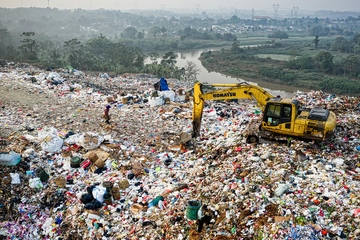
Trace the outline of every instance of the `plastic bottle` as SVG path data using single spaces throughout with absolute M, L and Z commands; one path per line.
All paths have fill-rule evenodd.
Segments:
M 0 166 L 13 166 L 17 165 L 20 161 L 21 159 L 21 155 L 15 152 L 11 151 L 8 153 L 4 153 L 0 154 Z
M 150 208 L 154 206 L 157 206 L 160 200 L 162 201 L 163 199 L 164 201 L 164 197 L 160 196 L 158 196 L 154 198 L 148 205 L 149 209 Z

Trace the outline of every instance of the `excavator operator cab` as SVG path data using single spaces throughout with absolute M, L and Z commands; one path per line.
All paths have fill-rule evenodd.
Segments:
M 263 123 L 268 126 L 277 126 L 280 124 L 284 123 L 288 123 L 290 124 L 285 124 L 285 128 L 290 128 L 291 126 L 291 121 L 293 109 L 291 103 L 283 103 L 279 100 L 274 100 L 276 101 L 269 101 L 266 106 L 265 109 L 263 119 Z

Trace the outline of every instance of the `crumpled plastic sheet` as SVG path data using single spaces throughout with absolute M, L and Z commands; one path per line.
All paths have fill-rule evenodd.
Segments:
M 292 227 L 290 230 L 290 234 L 284 238 L 286 239 L 284 240 L 301 240 L 305 239 L 312 240 L 317 240 L 319 239 L 318 235 L 319 233 L 313 227 L 305 226 L 299 226 L 295 227 Z

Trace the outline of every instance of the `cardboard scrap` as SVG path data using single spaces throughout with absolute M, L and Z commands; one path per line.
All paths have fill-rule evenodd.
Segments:
M 98 160 L 105 161 L 106 161 L 110 154 L 100 149 L 94 149 L 89 151 L 83 155 L 83 158 L 87 158 L 91 160 L 93 162 L 94 159 L 94 162 Z
M 275 216 L 274 219 L 275 222 L 281 222 L 288 221 L 292 218 L 289 216 Z

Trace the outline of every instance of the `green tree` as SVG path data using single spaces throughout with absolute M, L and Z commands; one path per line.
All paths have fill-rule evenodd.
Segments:
M 177 49 L 179 45 L 179 41 L 175 40 L 177 41 L 173 41 L 170 43 L 170 47 L 173 49 Z
M 184 78 L 186 79 L 184 80 L 196 82 L 197 80 L 197 76 L 200 70 L 196 65 L 194 62 L 190 61 L 186 61 Z
M 202 39 L 207 40 L 212 40 L 213 39 L 211 34 L 208 32 L 203 32 L 202 35 Z
M 192 37 L 194 35 L 194 31 L 197 31 L 195 30 L 190 27 L 185 27 L 183 30 L 183 34 L 187 37 Z
M 325 51 L 321 51 L 314 57 L 315 62 L 321 70 L 322 71 L 326 73 L 331 73 L 333 69 L 333 64 L 334 66 L 333 60 L 334 56 L 329 52 Z
M 151 28 L 149 32 L 149 35 L 152 35 L 154 38 L 155 39 L 157 35 L 161 33 L 161 31 L 160 27 L 156 26 L 155 26 Z
M 37 53 L 37 52 L 39 48 L 39 44 L 33 39 L 35 35 L 35 32 L 23 32 L 20 36 L 25 38 L 22 40 L 21 41 L 22 45 L 19 46 L 20 52 L 21 50 L 22 55 L 25 59 L 34 61 L 38 60 Z
M 240 19 L 235 15 L 234 15 L 229 19 L 229 23 L 235 24 L 240 22 Z
M 86 44 L 86 48 L 88 53 L 91 57 L 91 66 L 89 66 L 91 69 L 99 71 L 104 71 L 110 67 L 112 63 L 112 53 L 114 46 L 114 45 L 111 41 L 101 34 L 100 35 L 100 36 L 96 38 L 90 39 Z
M 44 67 L 61 67 L 64 65 L 63 62 L 63 48 L 50 40 L 48 39 L 43 41 L 39 48 L 39 51 L 38 56 L 39 60 Z
M 238 40 L 234 40 L 232 46 L 230 50 L 231 52 L 236 54 L 240 52 L 240 44 Z
M 121 35 L 123 38 L 136 39 L 136 36 L 138 32 L 135 27 L 127 27 L 127 29 L 126 27 Z
M 184 68 L 180 69 L 176 66 L 176 55 L 172 52 L 168 52 L 166 53 L 165 53 L 160 62 L 160 64 L 157 63 L 157 59 L 158 55 L 156 54 L 150 54 L 150 58 L 152 61 L 152 63 L 145 65 L 145 68 L 146 72 L 156 75 L 158 77 L 162 77 L 173 78 L 182 79 L 185 73 L 185 69 Z
M 1 45 L 5 45 L 11 43 L 11 37 L 9 32 L 8 29 L 4 28 L 0 28 L 0 43 Z
M 115 43 L 113 48 L 111 52 L 111 59 L 114 72 L 115 71 L 118 73 L 124 73 L 125 71 L 130 72 L 137 72 L 144 68 L 144 56 L 140 49 L 135 47 L 129 47 L 121 43 Z
M 111 41 L 101 34 L 100 35 L 100 36 L 96 38 L 93 38 L 86 42 L 87 46 L 91 51 L 94 55 L 100 55 L 104 57 L 107 57 L 108 54 L 111 53 L 111 52 L 113 48 L 113 44 Z
M 159 54 L 155 52 L 153 52 L 149 54 L 149 57 L 152 62 L 153 63 L 157 63 L 157 61 L 159 58 Z
M 331 50 L 335 51 L 339 51 L 343 53 L 348 53 L 352 51 L 351 46 L 348 40 L 347 40 L 343 37 L 336 37 L 334 41 L 331 46 Z
M 224 40 L 229 41 L 233 41 L 237 39 L 237 38 L 234 34 L 230 33 L 224 33 L 223 38 Z
M 11 36 L 7 29 L 5 28 L 0 28 L 0 58 L 10 59 L 14 57 L 13 55 L 11 58 L 11 55 L 16 54 L 13 52 L 8 50 L 12 49 L 10 47 L 12 46 L 11 41 Z
M 137 39 L 144 39 L 145 34 L 144 31 L 142 32 L 139 31 L 136 36 Z
M 354 45 L 354 51 L 353 49 L 354 53 L 358 53 L 356 54 L 360 53 L 360 45 Z
M 174 52 L 170 51 L 170 52 L 165 53 L 162 60 L 161 61 L 161 65 L 162 65 L 170 67 L 174 67 L 176 63 L 176 54 Z
M 320 36 L 316 35 L 314 40 L 313 41 L 314 45 L 315 43 L 315 49 L 317 49 L 318 45 L 319 41 L 320 43 L 319 37 Z
M 158 77 L 161 77 L 162 76 L 162 72 L 161 71 L 162 67 L 161 65 L 154 62 L 153 63 L 147 64 L 146 63 L 144 70 L 145 68 L 145 72 L 152 74 Z
M 302 56 L 297 59 L 300 69 L 304 70 L 305 69 L 313 69 L 314 67 L 314 61 L 312 57 L 308 56 Z
M 328 28 L 323 28 L 322 26 L 318 25 L 316 26 L 310 27 L 308 31 L 310 36 L 326 36 L 330 33 L 330 29 Z
M 163 37 L 166 37 L 166 33 L 167 31 L 165 27 L 161 27 L 160 30 Z
M 84 54 L 85 50 L 83 45 L 79 40 L 75 39 L 70 39 L 72 40 L 69 40 L 64 43 L 64 47 L 66 54 L 66 59 L 71 66 L 75 68 L 82 69 L 84 60 L 83 62 Z
M 355 77 L 359 77 L 360 75 L 360 56 L 354 55 L 349 55 L 351 56 L 348 56 L 343 60 L 342 64 L 344 71 L 344 76 L 346 73 L 347 72 L 349 76 Z
M 352 40 L 353 43 L 359 45 L 360 45 L 360 33 L 358 33 L 355 35 L 354 36 Z
M 291 69 L 302 69 L 300 70 L 309 69 L 313 69 L 314 67 L 314 61 L 312 57 L 308 56 L 299 56 L 301 57 L 291 58 L 290 57 L 289 61 L 287 61 L 286 66 L 290 68 Z
M 217 33 L 214 34 L 214 38 L 218 40 L 221 39 L 222 39 L 222 35 L 221 34 L 217 32 Z

